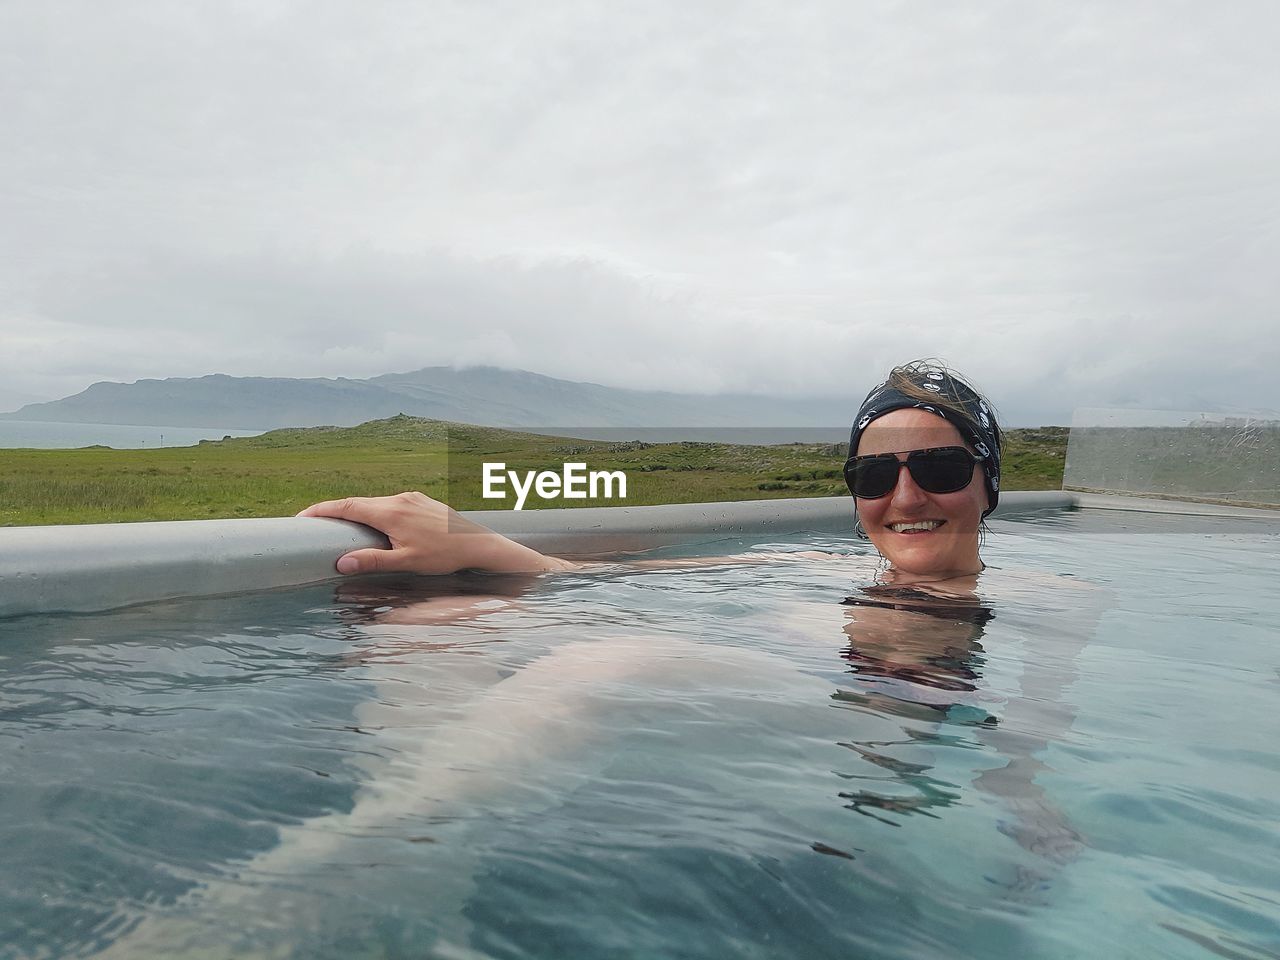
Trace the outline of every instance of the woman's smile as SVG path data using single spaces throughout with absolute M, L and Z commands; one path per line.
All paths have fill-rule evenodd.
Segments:
M 896 534 L 913 535 L 931 533 L 943 525 L 947 521 L 938 519 L 926 520 L 891 522 L 885 525 Z

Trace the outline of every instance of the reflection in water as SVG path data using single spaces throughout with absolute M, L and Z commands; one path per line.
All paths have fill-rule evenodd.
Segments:
M 860 681 L 858 691 L 841 691 L 841 698 L 866 699 L 890 698 L 900 705 L 922 705 L 944 716 L 956 711 L 972 723 L 973 699 L 957 695 L 977 692 L 984 659 L 980 638 L 994 613 L 974 595 L 956 597 L 931 594 L 919 588 L 873 584 L 846 598 L 849 608 L 844 630 L 849 642 L 842 655 Z M 980 722 L 995 723 L 996 718 L 983 714 Z M 920 711 L 908 710 L 911 715 L 920 715 Z
M 948 901 L 950 877 L 992 879 L 980 864 L 1010 865 L 1006 850 L 970 860 L 965 825 L 994 831 L 974 794 L 992 796 L 1002 830 L 1037 857 L 1018 857 L 1045 868 L 1003 882 L 1012 891 L 1040 890 L 1050 867 L 1073 857 L 1080 840 L 1034 782 L 1051 726 L 1071 715 L 1042 709 L 1062 688 L 1042 663 L 1030 666 L 1017 699 L 992 682 L 1019 613 L 1000 584 L 998 606 L 970 591 L 944 594 L 924 585 L 874 584 L 836 607 L 837 592 L 816 589 L 782 614 L 772 606 L 770 578 L 744 566 L 696 579 L 667 571 L 556 581 L 487 577 L 346 580 L 315 606 L 327 639 L 321 662 L 347 667 L 346 678 L 366 689 L 344 730 L 368 736 L 343 760 L 354 772 L 351 794 L 328 809 L 276 825 L 277 838 L 199 872 L 200 885 L 162 909 L 128 904 L 129 932 L 116 935 L 105 956 L 174 956 L 177 947 L 226 943 L 230 929 L 248 949 L 322 955 L 352 929 L 373 940 L 381 931 L 460 949 L 497 942 L 510 921 L 583 937 L 584 947 L 544 955 L 589 955 L 591 939 L 633 917 L 635 934 L 672 942 L 647 920 L 701 902 L 714 931 L 734 930 L 744 914 L 758 918 L 770 939 L 820 930 L 818 947 L 795 955 L 865 955 L 860 922 L 819 923 L 831 903 L 881 917 L 881 928 L 917 929 L 911 911 L 891 913 L 927 877 L 942 891 L 922 899 L 940 942 L 967 924 L 974 897 L 986 905 L 993 889 L 982 883 Z M 779 624 L 793 613 L 820 628 L 794 631 L 810 649 L 778 649 Z M 302 711 L 288 715 L 303 726 L 330 716 Z M 934 820 L 959 841 L 944 852 Z M 776 917 L 756 904 L 793 904 Z M 1018 709 L 1030 709 L 1036 723 L 1019 722 Z M 832 692 L 831 665 L 842 670 Z M 828 703 L 862 714 L 833 713 Z
M 833 700 L 906 721 L 904 742 L 859 741 L 842 744 L 889 773 L 893 794 L 869 785 L 838 794 L 849 809 L 897 827 L 901 817 L 913 814 L 937 817 L 933 811 L 959 803 L 962 794 L 956 786 L 930 774 L 933 765 L 894 757 L 893 749 L 944 737 L 920 723 L 968 727 L 982 745 L 997 750 L 1005 764 L 980 774 L 974 785 L 998 799 L 1011 816 L 1000 830 L 1049 863 L 1061 865 L 1077 857 L 1082 841 L 1034 779 L 1047 768 L 1036 757 L 1073 719 L 1069 709 L 1051 712 L 1059 727 L 1040 736 L 1004 731 L 1000 719 L 986 708 L 997 697 L 983 688 L 986 654 L 980 640 L 997 612 L 972 589 L 946 593 L 925 587 L 877 583 L 863 587 L 844 600 L 848 608 L 844 630 L 849 642 L 840 655 L 848 662 L 854 682 L 832 694 Z M 1022 888 L 1043 886 L 1045 874 L 1024 872 L 1014 886 Z M 1024 677 L 1023 705 L 1045 681 Z M 1059 676 L 1047 684 L 1058 697 L 1066 683 Z M 1003 705 L 1006 715 L 1018 707 L 1012 700 Z
M 844 601 L 849 607 L 844 630 L 849 642 L 840 655 L 851 664 L 857 686 L 836 690 L 833 699 L 876 712 L 915 721 L 994 724 L 998 721 L 973 701 L 981 678 L 983 625 L 994 616 L 973 594 L 957 596 L 932 593 L 920 587 L 878 583 L 865 586 Z M 848 808 L 892 826 L 900 825 L 892 816 L 919 814 L 936 817 L 931 808 L 946 808 L 961 799 L 956 788 L 929 775 L 930 765 L 898 759 L 885 751 L 895 744 L 863 741 L 842 744 L 890 774 L 895 789 L 908 788 L 909 793 L 888 794 L 866 787 L 839 793 Z M 849 779 L 867 779 L 846 774 Z

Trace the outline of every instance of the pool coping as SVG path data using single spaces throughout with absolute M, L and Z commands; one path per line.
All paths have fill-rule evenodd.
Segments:
M 386 538 L 372 529 L 346 521 L 309 518 L 270 518 L 18 527 L 0 528 L 0 618 L 37 613 L 92 612 L 159 600 L 233 593 L 319 582 L 337 577 L 333 562 L 344 553 L 362 547 L 388 547 Z M 543 552 L 571 556 L 613 555 L 681 543 L 738 539 L 787 538 L 804 532 L 851 536 L 853 511 L 847 496 L 717 503 L 522 511 L 473 511 L 463 515 Z M 1077 502 L 1074 494 L 1050 491 L 1004 493 L 997 517 L 1071 508 Z
M 1270 509 L 1207 502 L 1199 500 L 1181 500 L 1169 497 L 1151 497 L 1123 494 L 1102 494 L 1077 491 L 1072 491 L 1081 509 L 1170 514 L 1198 517 L 1218 517 L 1240 519 L 1254 519 L 1280 522 L 1280 508 Z
M 319 582 L 336 578 L 335 559 L 354 548 L 388 546 L 387 539 L 375 530 L 347 521 L 309 518 L 266 518 L 0 528 L 0 618 L 40 613 L 93 612 L 158 600 L 235 593 Z M 685 543 L 789 538 L 802 533 L 852 536 L 853 513 L 847 496 L 715 503 L 520 511 L 473 511 L 463 515 L 543 552 L 576 557 L 613 555 Z M 1014 491 L 1002 493 L 995 520 L 1072 509 L 1105 510 L 1278 520 L 1277 512 L 1203 504 L 1057 491 Z

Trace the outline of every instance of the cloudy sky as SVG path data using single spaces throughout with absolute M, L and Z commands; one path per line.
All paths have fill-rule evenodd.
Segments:
M 979 382 L 1012 422 L 1066 422 L 1077 405 L 1261 411 L 1280 408 L 1280 56 L 1280 7 L 1268 0 L 1052 2 L 641 2 L 194 2 L 0 1 L 0 409 L 77 392 L 93 381 L 207 374 L 363 377 L 429 365 L 487 363 L 619 386 L 859 397 L 892 363 L 938 355 Z

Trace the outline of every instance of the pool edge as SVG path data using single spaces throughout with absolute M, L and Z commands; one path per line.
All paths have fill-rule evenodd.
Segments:
M 92 612 L 180 597 L 207 596 L 313 583 L 337 577 L 333 562 L 344 553 L 361 547 L 387 547 L 386 537 L 366 527 L 345 521 L 309 518 L 267 518 L 0 528 L 0 618 L 39 613 Z M 575 556 L 606 555 L 684 543 L 814 533 L 851 536 L 854 511 L 847 496 L 712 503 L 522 511 L 474 511 L 463 515 L 543 552 Z M 1078 495 L 1059 491 L 1017 491 L 1002 493 L 997 519 L 1071 508 L 1081 503 Z

